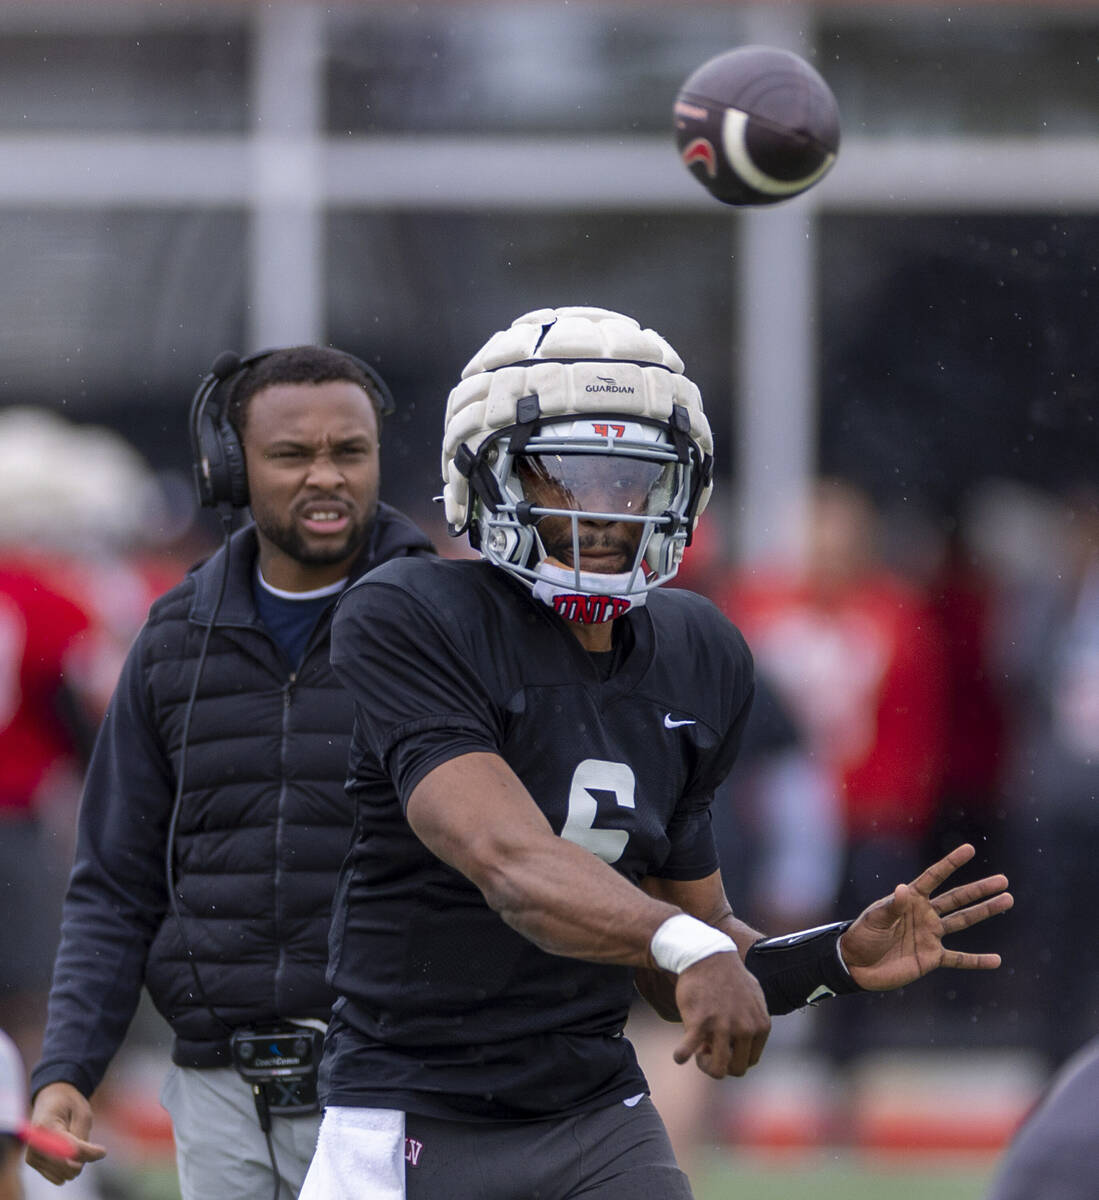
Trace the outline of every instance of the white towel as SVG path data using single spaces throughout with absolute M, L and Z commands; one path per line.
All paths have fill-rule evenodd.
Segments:
M 405 1114 L 399 1110 L 343 1107 L 330 1107 L 325 1110 L 318 1137 L 317 1146 L 298 1200 L 405 1200 Z

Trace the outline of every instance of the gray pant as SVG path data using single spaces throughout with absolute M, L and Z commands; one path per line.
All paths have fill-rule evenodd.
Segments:
M 257 1118 L 252 1091 L 232 1067 L 199 1070 L 172 1066 L 163 1086 L 160 1097 L 172 1120 L 182 1200 L 273 1200 L 275 1185 L 267 1143 Z M 271 1137 L 281 1182 L 280 1200 L 296 1200 L 315 1148 L 321 1115 L 272 1117 Z
M 1004 1154 L 986 1200 L 1093 1200 L 1099 1192 L 1099 1145 L 1096 1116 L 1099 1099 L 1099 1041 L 1097 1037 L 1062 1067 Z

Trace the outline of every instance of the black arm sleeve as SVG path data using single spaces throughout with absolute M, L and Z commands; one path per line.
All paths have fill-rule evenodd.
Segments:
M 771 1015 L 781 1015 L 807 1005 L 814 1005 L 831 996 L 863 991 L 850 975 L 840 956 L 838 945 L 839 939 L 852 922 L 844 921 L 785 935 L 757 940 L 749 949 L 744 964 L 756 977 L 762 988 Z

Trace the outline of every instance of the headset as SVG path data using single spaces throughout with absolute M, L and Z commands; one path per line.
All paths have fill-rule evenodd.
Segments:
M 279 350 L 267 349 L 242 357 L 232 351 L 225 351 L 216 357 L 209 371 L 199 384 L 191 403 L 189 423 L 195 485 L 201 507 L 245 508 L 249 502 L 247 479 L 243 450 L 237 433 L 228 420 L 229 401 L 240 378 Z M 395 409 L 395 402 L 391 391 L 378 372 L 367 363 L 353 355 L 341 350 L 336 352 L 366 377 L 380 416 L 391 415 Z

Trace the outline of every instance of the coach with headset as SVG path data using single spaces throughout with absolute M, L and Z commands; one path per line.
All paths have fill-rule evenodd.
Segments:
M 325 981 L 330 903 L 351 830 L 352 810 L 344 792 L 353 710 L 329 663 L 330 618 L 338 594 L 365 571 L 390 558 L 433 554 L 429 540 L 403 515 L 379 501 L 379 426 L 393 399 L 374 369 L 340 350 L 305 346 L 217 359 L 191 404 L 191 432 L 200 500 L 222 513 L 225 545 L 155 603 L 127 659 L 91 759 L 82 800 L 76 857 L 65 906 L 42 1058 L 32 1073 L 33 1122 L 73 1134 L 78 1149 L 65 1161 L 30 1150 L 27 1160 L 54 1184 L 70 1179 L 106 1152 L 91 1141 L 91 1097 L 125 1035 L 144 985 L 174 1032 L 173 1065 L 161 1097 L 172 1118 L 183 1200 L 296 1197 L 317 1140 L 316 1059 L 333 996 Z M 231 535 L 233 510 L 248 505 L 253 521 Z

